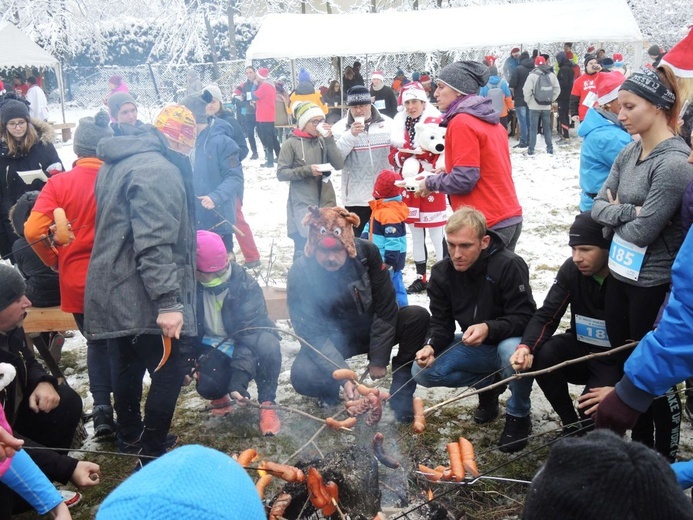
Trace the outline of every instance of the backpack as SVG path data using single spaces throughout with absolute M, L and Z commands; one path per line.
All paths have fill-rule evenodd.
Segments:
M 505 97 L 504 93 L 500 87 L 502 82 L 502 79 L 493 87 L 489 85 L 489 87 L 485 97 L 491 100 L 493 108 L 501 115 L 503 111 L 505 106 Z
M 540 105 L 551 105 L 553 94 L 553 87 L 549 73 L 540 71 L 536 82 L 535 83 L 533 91 L 533 96 L 536 103 Z

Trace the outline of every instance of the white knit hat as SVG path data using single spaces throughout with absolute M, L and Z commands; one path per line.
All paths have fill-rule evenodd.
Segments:
M 207 86 L 203 89 L 209 92 L 213 98 L 217 100 L 223 105 L 224 102 L 222 94 L 220 89 L 218 85 L 214 83 L 207 85 Z
M 297 126 L 302 131 L 310 120 L 316 118 L 324 118 L 325 114 L 321 108 L 316 104 L 312 102 L 305 101 L 296 103 L 293 106 L 293 115 L 297 122 Z

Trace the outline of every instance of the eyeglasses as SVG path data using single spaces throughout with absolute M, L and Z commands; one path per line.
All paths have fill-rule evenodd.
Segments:
M 7 127 L 14 128 L 19 128 L 24 126 L 28 123 L 27 122 L 26 120 L 20 120 L 22 121 L 14 122 L 9 122 L 7 123 Z
M 313 126 L 317 127 L 319 124 L 324 122 L 326 120 L 323 118 L 321 119 L 314 119 L 309 121 Z

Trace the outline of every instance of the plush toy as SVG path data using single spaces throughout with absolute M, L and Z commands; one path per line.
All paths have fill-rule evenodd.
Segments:
M 442 118 L 429 117 L 415 125 L 415 149 L 410 153 L 414 154 L 403 161 L 401 173 L 404 180 L 399 182 L 399 186 L 403 186 L 410 190 L 415 190 L 421 180 L 436 170 L 445 166 L 445 158 L 444 153 L 446 128 L 439 126 Z
M 14 366 L 10 364 L 6 363 L 0 363 L 0 392 L 12 382 L 16 375 L 16 370 Z
M 351 258 L 356 257 L 356 250 L 354 240 L 354 227 L 358 226 L 360 222 L 359 216 L 341 207 L 331 207 L 319 208 L 315 206 L 308 206 L 309 213 L 303 218 L 303 224 L 309 228 L 308 239 L 304 251 L 307 257 L 313 256 L 315 250 L 318 245 L 327 249 L 338 247 L 344 247 Z

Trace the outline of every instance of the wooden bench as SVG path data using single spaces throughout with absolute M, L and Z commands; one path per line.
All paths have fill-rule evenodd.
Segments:
M 62 141 L 65 142 L 69 141 L 72 137 L 72 128 L 76 127 L 76 123 L 51 123 L 52 127 L 57 130 L 61 130 Z

